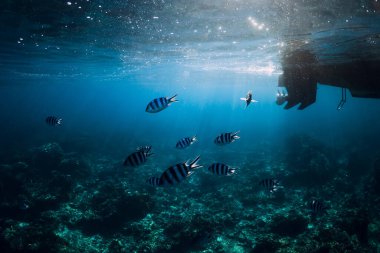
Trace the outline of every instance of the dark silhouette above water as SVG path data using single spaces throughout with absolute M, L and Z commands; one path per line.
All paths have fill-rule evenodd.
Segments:
M 334 86 L 342 88 L 342 98 L 337 109 L 341 109 L 345 101 L 346 97 L 344 89 L 348 89 L 353 97 L 368 98 L 380 98 L 380 60 L 364 59 L 357 59 L 347 62 L 326 64 L 318 62 L 316 55 L 306 50 L 299 50 L 288 53 L 283 56 L 282 63 L 283 73 L 280 77 L 278 87 L 286 87 L 287 94 L 279 92 L 277 96 L 277 104 L 281 105 L 286 101 L 285 109 L 289 109 L 299 104 L 298 109 L 302 110 L 316 101 L 317 87 L 317 83 L 324 85 Z

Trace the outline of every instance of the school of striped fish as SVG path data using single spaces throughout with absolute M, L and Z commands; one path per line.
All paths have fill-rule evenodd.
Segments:
M 153 176 L 145 181 L 150 185 L 156 187 L 171 186 L 176 185 L 187 179 L 189 176 L 193 175 L 196 170 L 204 166 L 198 164 L 200 158 L 200 154 L 192 160 L 180 162 L 167 168 L 157 177 Z M 123 162 L 123 166 L 130 167 L 137 167 L 147 162 L 148 158 L 153 155 L 152 151 L 152 146 L 145 146 L 137 147 L 136 150 L 128 155 Z M 149 113 L 158 113 L 169 107 L 173 103 L 178 101 L 177 94 L 171 97 L 161 97 L 151 100 L 146 107 L 145 111 Z M 233 176 L 239 169 L 220 162 L 212 163 L 208 168 L 208 170 L 211 174 L 221 176 Z M 223 146 L 232 143 L 241 138 L 238 135 L 240 131 L 233 132 L 224 132 L 215 137 L 214 143 L 219 146 Z M 266 178 L 257 183 L 265 192 L 272 194 L 282 187 L 279 180 L 274 178 Z M 312 200 L 307 205 L 313 216 L 325 213 L 327 208 L 321 200 Z M 188 148 L 197 141 L 196 135 L 189 137 L 184 137 L 177 141 L 175 148 L 183 150 Z M 62 119 L 56 116 L 48 116 L 44 121 L 50 126 L 60 126 L 62 123 Z M 245 109 L 252 103 L 257 103 L 258 101 L 253 99 L 252 92 L 250 89 L 245 97 L 240 99 L 245 101 Z

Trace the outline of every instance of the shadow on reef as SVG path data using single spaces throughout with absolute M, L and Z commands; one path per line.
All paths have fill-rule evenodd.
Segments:
M 52 220 L 48 219 L 37 219 L 33 222 L 18 222 L 14 220 L 9 220 L 5 222 L 6 228 L 2 232 L 0 238 L 0 252 L 8 253 L 19 252 L 27 253 L 32 252 L 39 252 L 43 253 L 58 252 L 68 243 L 64 240 L 58 237 L 53 231 L 57 228 L 57 224 Z
M 208 244 L 214 239 L 214 235 L 221 229 L 223 228 L 224 224 L 219 224 L 213 221 L 211 217 L 207 217 L 195 216 L 191 220 L 186 222 L 178 221 L 171 222 L 164 230 L 164 235 L 169 239 L 167 240 L 174 241 L 170 247 L 158 249 L 155 253 L 173 252 L 189 252 L 205 250 Z
M 332 150 L 320 142 L 307 135 L 293 135 L 286 140 L 286 151 L 285 162 L 287 166 L 287 170 L 288 174 L 285 179 L 287 183 L 295 186 L 312 187 L 318 187 L 333 179 L 337 171 L 336 168 L 336 164 Z
M 304 217 L 294 212 L 295 213 L 291 213 L 286 217 L 284 217 L 280 215 L 274 216 L 272 221 L 270 230 L 274 233 L 279 235 L 282 236 L 294 237 L 306 231 L 308 222 Z
M 146 194 L 127 194 L 120 185 L 110 180 L 99 182 L 100 184 L 94 194 L 90 198 L 89 202 L 83 207 L 95 213 L 90 217 L 81 219 L 73 226 L 80 228 L 85 234 L 100 234 L 104 236 L 110 236 L 117 232 L 121 232 L 126 223 L 129 222 L 137 221 L 145 217 L 154 207 L 154 203 L 150 196 Z
M 21 156 L 17 156 L 16 161 L 12 164 L 6 164 L 0 165 L 0 225 L 3 229 L 2 236 L 2 240 L 8 243 L 2 243 L 3 252 L 57 252 L 55 249 L 58 245 L 61 239 L 54 234 L 51 222 L 46 220 L 45 212 L 57 209 L 63 203 L 71 199 L 74 187 L 78 182 L 90 173 L 90 168 L 83 160 L 74 155 L 65 154 L 57 143 L 51 143 L 32 149 Z
M 81 179 L 90 174 L 90 168 L 83 160 L 74 156 L 70 157 L 65 154 L 57 143 L 50 143 L 31 150 L 16 163 L 8 165 L 2 165 L 0 172 L 1 176 L 0 181 L 0 197 L 2 201 L 0 207 L 0 213 L 5 217 L 14 218 L 22 216 L 26 219 L 33 219 L 41 212 L 58 208 L 61 203 L 67 201 L 71 198 L 72 191 L 77 182 Z
M 370 183 L 373 192 L 375 192 L 380 198 L 380 157 L 375 160 L 373 165 L 373 169 L 371 173 L 371 185 Z

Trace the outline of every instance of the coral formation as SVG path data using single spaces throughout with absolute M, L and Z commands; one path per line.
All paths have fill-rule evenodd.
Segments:
M 376 252 L 379 243 L 380 221 L 378 214 L 380 203 L 378 195 L 380 178 L 379 159 L 375 159 L 367 175 L 361 177 L 361 183 L 346 176 L 348 163 L 338 163 L 324 145 L 307 136 L 293 137 L 285 159 L 268 160 L 267 155 L 259 152 L 249 154 L 255 158 L 255 163 L 241 163 L 239 173 L 230 177 L 216 177 L 205 170 L 200 169 L 179 187 L 155 188 L 144 183 L 151 174 L 148 164 L 140 169 L 127 171 L 115 165 L 118 161 L 109 157 L 82 157 L 75 153 L 66 153 L 57 143 L 44 145 L 14 159 L 12 163 L 0 164 L 0 225 L 1 229 L 0 252 L 103 252 L 110 253 L 133 252 L 240 252 L 262 253 L 309 252 L 315 253 L 332 252 Z M 280 178 L 280 188 L 272 193 L 258 184 L 264 178 Z M 319 199 L 326 207 L 326 212 L 314 213 L 307 204 L 313 199 Z M 312 183 L 304 180 L 311 177 L 317 181 Z

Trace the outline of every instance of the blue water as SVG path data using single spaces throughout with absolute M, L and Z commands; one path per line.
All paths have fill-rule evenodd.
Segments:
M 0 204 L 0 252 L 379 252 L 380 222 L 379 211 L 380 99 L 353 98 L 349 92 L 343 110 L 336 109 L 341 97 L 341 88 L 318 83 L 317 102 L 303 110 L 285 109 L 275 103 L 279 77 L 282 72 L 281 58 L 287 51 L 306 50 L 313 52 L 321 63 L 349 63 L 358 59 L 379 60 L 379 4 L 375 1 L 198 1 L 5 1 L 0 12 Z M 158 177 L 170 166 L 193 159 L 199 155 L 202 167 L 175 187 L 153 187 L 145 182 L 150 176 Z M 154 155 L 138 168 L 122 167 L 125 158 L 139 146 L 151 145 Z M 173 97 L 176 93 L 178 101 L 159 113 L 144 112 L 148 102 L 159 97 Z M 238 168 L 236 174 L 226 177 L 211 174 L 207 167 L 216 161 Z M 281 190 L 273 194 L 259 188 L 259 180 L 276 177 L 281 183 Z M 237 131 L 240 139 L 224 146 L 214 145 L 214 139 L 222 133 Z M 312 215 L 306 203 L 316 198 L 329 208 L 326 214 Z M 184 150 L 175 149 L 177 140 L 196 135 L 198 141 Z M 44 120 L 51 115 L 62 118 L 62 126 L 49 126 Z M 245 107 L 245 102 L 240 100 L 251 89 L 257 102 Z M 46 151 L 48 146 L 61 147 L 58 151 Z
M 243 74 L 215 73 L 193 73 L 183 78 L 170 72 L 161 72 L 157 75 L 165 76 L 164 80 L 145 80 L 141 77 L 113 81 L 83 80 L 30 80 L 28 84 L 24 83 L 1 86 L 1 121 L 5 123 L 2 127 L 3 138 L 13 143 L 31 140 L 40 142 L 50 139 L 43 136 L 68 139 L 72 135 L 89 134 L 99 142 L 99 147 L 105 147 L 116 141 L 124 150 L 128 142 L 134 145 L 148 144 L 170 149 L 174 148 L 176 141 L 184 136 L 196 134 L 199 138 L 198 146 L 205 148 L 214 148 L 213 140 L 220 132 L 240 130 L 242 139 L 230 147 L 245 150 L 251 148 L 259 148 L 261 142 L 265 141 L 281 143 L 286 137 L 300 131 L 328 142 L 339 140 L 335 145 L 346 139 L 356 138 L 365 133 L 371 132 L 375 133 L 380 121 L 376 116 L 379 112 L 379 101 L 374 99 L 349 98 L 343 110 L 338 112 L 335 108 L 340 99 L 340 88 L 319 86 L 317 103 L 304 111 L 291 110 L 285 111 L 274 103 L 278 76 L 258 77 Z M 156 114 L 145 113 L 145 106 L 154 98 L 164 96 L 171 96 L 178 93 L 179 102 L 171 105 L 165 110 Z M 63 118 L 63 125 L 57 128 L 52 128 L 44 124 L 44 118 L 48 115 L 56 115 Z M 249 89 L 253 89 L 253 97 L 260 102 L 252 104 L 245 110 L 244 102 L 239 99 L 244 96 Z M 17 134 L 25 135 L 19 141 Z M 123 153 L 122 149 L 115 152 Z

